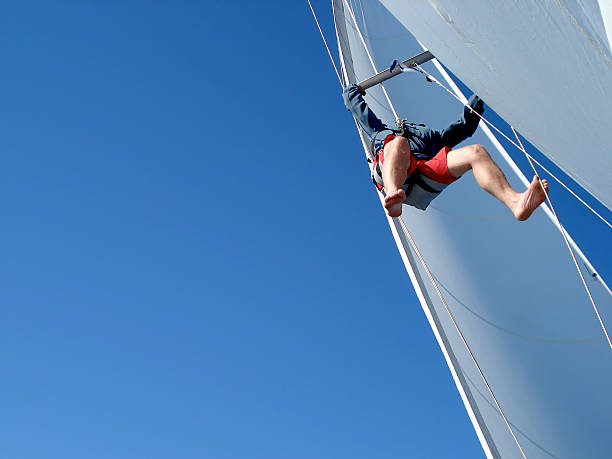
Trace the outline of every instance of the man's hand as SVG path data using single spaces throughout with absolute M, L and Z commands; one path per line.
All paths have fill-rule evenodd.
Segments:
M 480 119 L 478 115 L 482 115 L 484 111 L 484 104 L 482 100 L 475 94 L 473 94 L 468 101 L 468 106 L 464 107 L 464 117 L 467 122 L 476 122 Z M 474 111 L 470 110 L 469 105 Z
M 364 96 L 366 95 L 366 91 L 362 87 L 355 83 L 352 84 L 348 86 L 343 89 L 343 93 L 347 93 L 350 91 L 354 91 L 352 90 L 357 89 L 362 96 Z

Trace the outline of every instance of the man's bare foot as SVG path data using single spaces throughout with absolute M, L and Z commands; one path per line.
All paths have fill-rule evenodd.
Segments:
M 521 221 L 527 220 L 539 205 L 546 200 L 546 195 L 542 187 L 548 192 L 548 182 L 544 179 L 541 186 L 537 176 L 534 176 L 533 180 L 525 192 L 520 195 L 519 200 L 513 212 L 516 218 Z
M 391 217 L 399 217 L 402 212 L 402 202 L 406 199 L 406 195 L 404 190 L 400 188 L 395 193 L 389 194 L 385 197 L 384 204 L 387 214 Z

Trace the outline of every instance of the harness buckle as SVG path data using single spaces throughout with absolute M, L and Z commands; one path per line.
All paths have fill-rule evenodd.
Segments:
M 405 128 L 404 127 L 406 120 L 403 120 L 398 118 L 396 121 L 396 126 L 399 132 L 400 137 L 401 136 L 404 136 L 405 132 Z

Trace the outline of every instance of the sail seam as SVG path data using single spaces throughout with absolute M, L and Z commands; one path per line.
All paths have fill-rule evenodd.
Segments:
M 559 8 L 565 15 L 576 29 L 580 31 L 584 37 L 589 43 L 598 53 L 602 58 L 608 65 L 610 67 L 612 67 L 612 62 L 610 58 L 606 52 L 598 45 L 596 41 L 591 35 L 579 22 L 563 4 L 558 0 L 553 0 Z
M 510 335 L 529 341 L 546 343 L 563 344 L 574 344 L 598 342 L 605 340 L 599 337 L 595 338 L 563 339 L 545 338 L 523 334 L 503 327 L 492 321 L 486 318 L 471 308 L 462 301 L 448 288 L 440 280 L 435 274 L 432 274 L 437 282 L 448 295 L 455 300 L 457 304 L 461 306 L 477 318 L 490 326 Z

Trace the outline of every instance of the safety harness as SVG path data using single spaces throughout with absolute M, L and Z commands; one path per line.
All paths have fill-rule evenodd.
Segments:
M 406 199 L 404 203 L 418 208 L 424 211 L 431 201 L 436 198 L 447 185 L 442 183 L 437 182 L 421 173 L 418 169 L 415 169 L 407 178 L 402 187 L 406 194 Z M 381 166 L 378 155 L 385 145 L 377 152 L 375 150 L 375 143 L 379 133 L 388 131 L 396 136 L 404 136 L 405 132 L 404 123 L 407 121 L 398 119 L 396 122 L 398 129 L 383 128 L 377 131 L 371 143 L 371 150 L 374 163 L 372 166 L 371 174 L 373 183 L 379 191 L 385 195 Z

